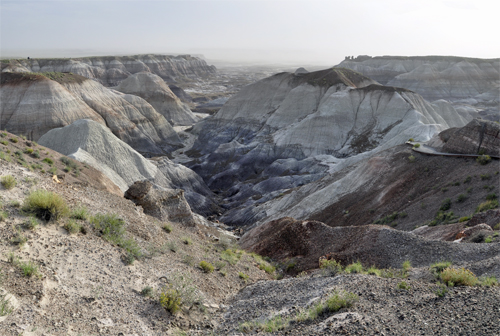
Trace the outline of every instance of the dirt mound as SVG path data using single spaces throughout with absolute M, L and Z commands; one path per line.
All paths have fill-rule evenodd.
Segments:
M 365 265 L 374 265 L 381 268 L 399 268 L 405 260 L 409 260 L 414 267 L 422 267 L 444 260 L 451 260 L 456 264 L 463 264 L 469 262 L 481 262 L 497 256 L 500 252 L 500 244 L 461 244 L 425 239 L 411 233 L 395 230 L 385 226 L 370 225 L 362 226 L 332 228 L 320 222 L 314 221 L 298 221 L 288 217 L 269 222 L 246 233 L 241 239 L 241 246 L 249 250 L 275 259 L 281 262 L 294 263 L 296 272 L 317 268 L 319 257 L 327 255 L 331 259 L 339 261 L 344 265 L 357 261 Z M 500 267 L 496 271 L 500 274 Z

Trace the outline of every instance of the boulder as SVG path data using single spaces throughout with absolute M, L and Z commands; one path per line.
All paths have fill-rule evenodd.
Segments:
M 184 196 L 184 191 L 179 189 L 175 190 L 156 187 L 149 181 L 136 181 L 125 193 L 124 197 L 131 200 L 136 204 L 142 206 L 145 213 L 157 218 L 162 221 L 166 221 L 175 222 L 190 227 L 196 226 L 196 222 L 192 212 Z
M 484 223 L 483 223 L 470 227 L 466 228 L 458 233 L 456 236 L 456 239 L 464 238 L 466 240 L 476 235 L 477 233 L 485 231 L 490 233 L 491 231 L 492 233 L 492 228 L 488 225 Z

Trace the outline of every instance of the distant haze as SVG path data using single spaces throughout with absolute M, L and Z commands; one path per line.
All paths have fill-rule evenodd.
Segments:
M 156 53 L 203 54 L 207 59 L 238 62 L 334 65 L 343 60 L 344 56 L 369 55 L 400 55 L 404 56 L 445 55 L 485 58 L 500 57 L 498 14 L 500 13 L 500 0 L 452 1 L 424 0 L 418 1 L 396 0 L 303 0 L 297 1 L 289 0 L 175 1 L 93 0 L 14 1 L 2 0 L 0 6 L 0 22 L 1 26 L 0 57 L 68 57 Z

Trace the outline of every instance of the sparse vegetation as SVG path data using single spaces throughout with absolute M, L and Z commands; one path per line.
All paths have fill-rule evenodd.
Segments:
M 14 188 L 16 186 L 17 182 L 15 178 L 11 175 L 6 175 L 1 177 L 0 181 L 3 187 L 9 190 Z
M 153 297 L 154 295 L 154 291 L 152 287 L 148 286 L 144 287 L 141 291 L 141 295 L 142 295 L 146 297 Z
M 58 220 L 58 219 L 68 215 L 69 211 L 68 207 L 65 200 L 60 196 L 56 193 L 41 189 L 39 189 L 31 193 L 25 198 L 22 210 L 28 213 L 32 214 L 41 219 L 48 221 L 53 219 Z
M 402 281 L 398 283 L 397 288 L 400 289 L 404 290 L 408 290 L 410 289 L 410 285 L 405 282 L 406 281 Z
M 250 277 L 246 274 L 242 272 L 239 272 L 238 274 L 239 278 L 243 280 L 246 283 L 249 278 Z
M 464 183 L 470 183 L 472 179 L 473 178 L 469 175 L 470 176 L 467 176 L 463 182 Z
M 30 230 L 36 230 L 39 225 L 39 222 L 37 218 L 33 216 L 29 216 L 27 221 L 25 222 L 25 226 Z
M 457 201 L 457 202 L 461 203 L 465 201 L 467 198 L 468 197 L 464 194 L 460 194 L 459 196 L 458 194 Z
M 375 221 L 375 224 L 390 224 L 392 223 L 399 218 L 403 218 L 407 217 L 407 214 L 404 212 L 398 213 L 400 212 L 394 212 L 391 214 L 386 216 Z
M 63 227 L 71 234 L 75 234 L 80 232 L 82 228 L 82 226 L 72 219 L 71 219 L 66 223 L 65 223 Z
M 481 156 L 477 157 L 476 161 L 482 165 L 486 165 L 487 164 L 491 161 L 491 157 L 488 155 L 479 155 Z
M 498 286 L 498 281 L 496 277 L 492 276 L 485 276 L 487 277 L 482 277 L 478 280 L 480 280 L 480 285 L 483 286 L 487 287 Z
M 13 143 L 18 143 L 18 139 L 16 138 L 10 138 L 9 140 Z
M 187 245 L 191 245 L 193 243 L 191 238 L 189 237 L 183 236 L 185 237 L 181 237 L 181 241 L 185 244 Z
M 178 290 L 175 289 L 170 286 L 166 286 L 160 294 L 160 298 L 159 299 L 160 305 L 168 311 L 173 314 L 177 313 L 181 308 L 182 303 L 181 296 Z
M 413 161 L 414 163 L 416 159 L 415 156 L 411 155 L 408 157 L 409 162 L 413 163 Z
M 476 285 L 479 281 L 475 275 L 469 270 L 464 268 L 454 268 L 450 266 L 444 269 L 440 274 L 440 279 L 450 287 L 457 286 L 472 286 Z
M 439 209 L 439 210 L 446 211 L 450 209 L 451 205 L 451 200 L 450 198 L 446 198 L 441 204 L 440 208 Z
M 115 214 L 97 214 L 90 218 L 90 222 L 94 225 L 95 229 L 99 231 L 105 240 L 122 248 L 126 251 L 125 261 L 127 264 L 131 264 L 142 256 L 140 248 L 134 240 L 125 238 L 125 222 Z
M 51 166 L 55 163 L 54 162 L 51 158 L 46 157 L 48 158 L 44 158 L 42 161 L 46 163 Z
M 477 213 L 482 212 L 487 210 L 492 209 L 498 208 L 499 204 L 497 199 L 493 199 L 495 200 L 487 200 L 487 201 L 480 204 L 476 209 L 475 213 Z
M 171 233 L 173 229 L 171 225 L 167 223 L 165 223 L 162 227 L 163 230 L 168 233 Z
M 205 261 L 201 261 L 199 265 L 202 270 L 206 273 L 210 273 L 214 271 L 214 266 L 212 264 Z
M 243 254 L 243 251 L 235 249 L 225 249 L 221 254 L 221 259 L 226 261 L 230 263 L 232 265 L 236 265 L 240 259 Z
M 23 275 L 27 277 L 38 276 L 40 275 L 38 269 L 38 265 L 31 261 L 27 261 L 29 262 L 19 262 L 18 265 Z
M 90 217 L 89 212 L 86 206 L 82 205 L 79 205 L 71 211 L 70 218 L 75 219 L 84 220 L 86 220 Z
M 421 146 L 420 143 L 415 143 L 413 147 L 414 149 L 415 147 L 415 149 L 420 147 Z
M 362 264 L 358 261 L 356 262 L 351 264 L 345 267 L 345 268 L 344 272 L 348 274 L 353 273 L 364 273 Z

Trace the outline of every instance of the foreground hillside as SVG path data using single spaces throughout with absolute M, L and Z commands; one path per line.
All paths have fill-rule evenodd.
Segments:
M 432 262 L 447 258 L 446 250 L 451 246 L 406 233 L 406 239 L 432 248 L 437 254 L 430 260 L 427 248 L 413 248 L 410 255 L 397 249 L 405 247 L 401 240 L 390 238 L 391 265 L 374 260 L 361 265 L 341 266 L 330 260 L 317 270 L 317 255 L 307 259 L 316 265 L 306 273 L 299 273 L 299 262 L 274 254 L 276 269 L 256 254 L 235 249 L 234 240 L 229 232 L 222 231 L 199 216 L 195 227 L 187 227 L 180 222 L 165 222 L 146 215 L 141 207 L 115 193 L 105 191 L 108 181 L 103 175 L 98 181 L 93 169 L 72 161 L 46 148 L 8 133 L 2 133 L 0 160 L 1 175 L 0 268 L 2 276 L 0 286 L 0 327 L 3 335 L 233 335 L 249 334 L 328 335 L 334 334 L 393 335 L 449 334 L 494 335 L 499 332 L 500 294 L 493 275 L 498 273 L 498 233 L 491 233 L 495 240 L 488 244 L 467 243 L 455 245 L 461 260 L 454 258 L 452 267 L 473 266 L 479 280 L 472 276 L 470 286 L 445 286 L 437 281 L 444 267 L 433 270 Z M 47 213 L 42 213 L 43 219 L 28 216 L 28 196 L 38 189 L 56 193 L 67 202 L 71 213 L 46 221 Z M 305 247 L 314 242 L 313 234 L 299 235 L 286 241 Z M 258 239 L 260 243 L 286 247 L 273 242 L 273 234 L 266 234 L 270 240 Z M 329 308 L 328 303 L 342 298 L 339 308 Z M 400 231 L 380 226 L 381 232 L 391 231 L 397 236 Z M 107 223 L 113 223 L 116 232 L 106 231 Z M 330 249 L 317 246 L 318 253 L 329 253 Z M 17 183 L 6 183 L 10 175 Z M 325 230 L 333 229 L 319 223 Z M 307 237 L 312 238 L 310 242 L 302 241 Z M 284 276 L 285 280 L 273 280 Z M 363 254 L 374 254 L 367 250 Z

